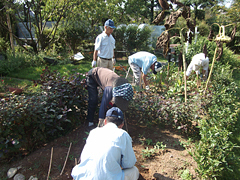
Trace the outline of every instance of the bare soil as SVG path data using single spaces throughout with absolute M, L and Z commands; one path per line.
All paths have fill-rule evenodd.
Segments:
M 177 133 L 177 131 L 170 128 L 147 127 L 139 124 L 136 120 L 131 120 L 129 119 L 127 123 L 127 128 L 129 133 L 133 140 L 133 147 L 137 160 L 136 166 L 138 167 L 140 174 L 139 180 L 162 180 L 181 179 L 181 172 L 187 168 L 191 174 L 193 179 L 197 179 L 195 169 L 197 167 L 196 163 L 185 148 L 181 147 L 180 141 L 187 141 L 184 137 Z M 84 146 L 87 135 L 85 127 L 78 127 L 66 136 L 57 139 L 47 144 L 43 147 L 33 152 L 29 155 L 20 160 L 9 163 L 0 163 L 1 174 L 5 174 L 5 178 L 9 168 L 21 166 L 21 169 L 17 171 L 25 176 L 27 180 L 32 176 L 36 177 L 40 180 L 47 179 L 47 177 L 49 172 L 49 179 L 56 180 L 63 180 L 72 179 L 71 175 L 71 171 L 79 157 Z M 152 157 L 143 159 L 142 152 L 146 147 L 146 140 L 152 140 L 153 143 L 162 142 L 166 146 L 165 150 L 161 150 Z M 53 151 L 50 172 L 49 171 L 51 157 L 51 153 Z M 148 148 L 152 149 L 153 145 L 149 145 Z M 66 159 L 69 150 L 68 160 Z M 63 166 L 66 161 L 65 167 Z

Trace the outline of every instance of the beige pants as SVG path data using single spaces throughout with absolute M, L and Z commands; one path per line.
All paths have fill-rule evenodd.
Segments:
M 125 175 L 124 180 L 137 180 L 139 177 L 139 172 L 137 167 L 135 165 L 134 167 L 127 169 L 122 170 L 124 171 L 124 177 Z
M 108 68 L 111 70 L 113 70 L 113 65 L 112 60 L 106 60 L 99 57 L 97 59 L 97 67 L 101 67 Z
M 141 73 L 142 75 L 140 67 L 133 63 L 131 63 L 129 64 L 133 72 L 133 73 L 135 80 L 135 84 L 136 86 L 140 86 L 141 84 L 140 85 L 141 81 L 140 83 L 141 79 Z

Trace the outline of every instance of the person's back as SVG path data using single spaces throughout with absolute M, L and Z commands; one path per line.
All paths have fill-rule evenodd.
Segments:
M 112 86 L 113 81 L 118 78 L 119 78 L 119 75 L 118 75 L 114 72 L 111 70 L 107 68 L 99 67 L 97 67 L 92 69 L 92 76 L 99 86 L 104 90 L 106 86 Z
M 136 64 L 141 68 L 143 73 L 146 74 L 147 74 L 148 71 L 150 67 L 153 63 L 157 61 L 157 57 L 155 55 L 145 51 L 141 51 L 139 52 L 138 52 L 130 56 L 129 57 L 129 61 L 130 65 L 132 63 Z
M 125 150 L 126 143 L 131 142 L 131 138 L 124 130 L 120 129 L 113 123 L 109 123 L 101 128 L 96 128 L 91 131 L 83 151 L 81 155 L 81 163 L 75 171 L 81 172 L 81 174 L 77 176 L 81 179 L 85 179 L 87 180 L 91 179 L 102 180 L 110 179 L 119 180 L 124 179 L 124 175 L 120 165 L 123 163 L 122 167 L 126 168 L 134 166 L 136 161 L 135 157 L 134 152 L 130 152 L 130 154 L 125 154 L 125 156 L 132 155 L 128 159 L 132 159 L 132 164 L 124 164 L 124 162 L 121 162 L 121 155 Z M 73 173 L 74 175 L 74 170 Z
M 76 180 L 120 180 L 129 179 L 133 180 L 132 177 L 135 177 L 134 180 L 138 179 L 138 169 L 134 166 L 136 162 L 136 158 L 134 152 L 132 148 L 132 139 L 126 131 L 121 129 L 124 123 L 120 123 L 120 125 L 110 122 L 106 123 L 107 120 L 105 118 L 105 126 L 96 128 L 91 131 L 85 145 L 80 157 L 81 163 L 73 168 L 71 176 Z M 106 118 L 114 113 L 116 108 L 120 112 L 120 108 L 114 107 L 107 111 Z M 115 115 L 117 120 L 113 119 L 113 121 L 119 121 L 118 118 L 122 118 L 123 120 L 123 114 L 121 111 L 121 117 L 119 114 Z M 124 171 L 124 169 L 130 169 L 130 176 L 128 172 Z

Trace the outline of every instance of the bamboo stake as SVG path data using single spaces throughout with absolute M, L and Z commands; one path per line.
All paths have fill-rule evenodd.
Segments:
M 182 45 L 182 52 L 183 50 L 182 54 L 183 60 L 184 74 L 185 89 L 185 104 L 187 101 L 187 91 L 186 76 L 186 70 L 185 55 L 185 50 L 184 46 L 185 48 L 183 40 L 184 38 L 183 39 L 182 29 L 180 32 L 181 43 Z
M 71 147 L 72 143 L 71 141 L 68 151 L 64 164 L 64 165 L 62 170 L 60 174 L 61 176 L 63 172 L 68 158 Z
M 51 152 L 50 163 L 48 173 L 47 180 L 49 179 L 50 172 L 51 168 L 52 160 L 53 152 L 53 148 L 52 146 Z
M 125 113 L 124 111 L 124 113 L 125 122 L 127 133 L 128 131 L 127 123 L 127 119 Z
M 218 47 L 216 45 L 216 47 L 214 55 L 212 64 L 210 72 L 207 80 L 205 89 L 204 93 L 204 95 L 207 88 L 208 84 L 208 83 L 210 79 L 213 68 L 216 57 L 216 55 Z
M 186 70 L 185 57 L 185 53 L 183 53 L 183 57 L 184 71 L 184 75 L 185 89 L 185 104 L 187 101 L 187 89 L 186 76 Z

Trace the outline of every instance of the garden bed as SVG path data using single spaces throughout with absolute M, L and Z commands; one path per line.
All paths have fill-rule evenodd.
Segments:
M 154 127 L 147 127 L 140 124 L 134 119 L 128 119 L 128 131 L 133 140 L 133 147 L 137 160 L 136 166 L 137 166 L 140 172 L 140 176 L 139 180 L 170 179 L 180 179 L 182 174 L 187 168 L 193 176 L 194 180 L 196 177 L 195 168 L 197 168 L 196 162 L 193 159 L 183 147 L 181 143 L 187 141 L 177 131 L 167 127 L 162 129 Z M 9 168 L 21 166 L 22 167 L 18 172 L 24 174 L 27 180 L 31 176 L 37 177 L 39 179 L 46 179 L 48 174 L 51 154 L 51 148 L 53 148 L 53 155 L 50 176 L 52 180 L 62 180 L 71 179 L 71 171 L 75 163 L 75 158 L 79 159 L 80 154 L 85 143 L 85 140 L 87 136 L 86 131 L 84 126 L 83 126 L 76 129 L 67 135 L 57 139 L 50 143 L 43 145 L 45 146 L 19 160 L 12 162 L 1 162 L 0 166 L 1 170 L 0 179 L 5 178 Z M 152 157 L 148 158 L 148 157 L 143 158 L 142 150 L 143 150 L 148 146 L 150 149 L 154 148 L 150 145 L 152 140 L 152 143 L 160 142 L 167 147 L 161 150 Z M 70 144 L 72 143 L 67 162 L 62 174 L 60 176 Z

